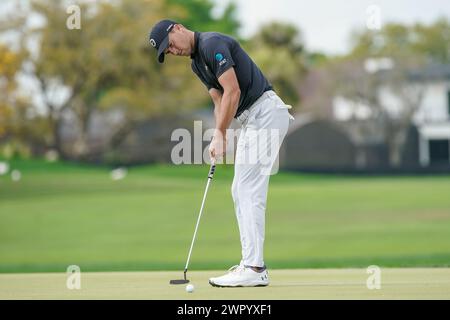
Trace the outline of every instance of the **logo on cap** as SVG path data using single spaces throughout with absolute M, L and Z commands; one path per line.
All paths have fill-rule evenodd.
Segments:
M 154 38 L 150 39 L 150 44 L 154 47 L 156 47 L 156 43 L 154 39 L 152 39 Z

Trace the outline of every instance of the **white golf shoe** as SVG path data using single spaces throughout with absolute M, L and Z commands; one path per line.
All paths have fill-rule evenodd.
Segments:
M 213 286 L 218 287 L 252 287 L 267 286 L 269 285 L 269 281 L 267 269 L 261 272 L 255 272 L 252 268 L 246 267 L 242 265 L 237 265 L 230 268 L 227 274 L 219 277 L 214 277 L 209 279 L 209 283 Z

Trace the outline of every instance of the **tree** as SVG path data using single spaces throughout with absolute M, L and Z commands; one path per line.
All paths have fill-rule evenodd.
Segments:
M 214 18 L 212 14 L 214 7 L 214 2 L 210 0 L 195 0 L 191 1 L 181 0 L 167 0 L 168 5 L 175 8 L 178 12 L 176 21 L 184 25 L 191 30 L 202 31 L 212 31 L 237 36 L 237 32 L 240 26 L 240 24 L 237 19 L 236 12 L 237 8 L 235 2 L 229 2 L 220 16 Z
M 18 89 L 17 77 L 21 69 L 22 62 L 25 57 L 4 45 L 0 45 L 0 141 L 2 142 L 3 156 L 9 157 L 17 155 L 24 156 L 29 154 L 31 150 L 31 140 L 37 146 L 42 144 L 44 135 L 46 128 L 41 126 L 36 119 L 30 120 L 29 96 L 28 98 Z M 39 135 L 35 134 L 39 131 Z
M 450 64 L 450 22 L 446 19 L 439 19 L 428 26 L 423 24 L 405 25 L 393 23 L 385 25 L 380 31 L 372 31 L 368 30 L 354 34 L 354 46 L 350 53 L 335 64 L 335 68 L 332 72 L 335 78 L 337 93 L 355 101 L 365 104 L 371 108 L 375 120 L 380 122 L 384 132 L 385 142 L 389 148 L 389 158 L 391 166 L 398 167 L 401 163 L 401 155 L 413 117 L 421 104 L 426 89 L 426 82 L 412 82 L 409 75 L 414 70 L 420 70 L 430 64 Z M 394 114 L 387 109 L 385 103 L 381 98 L 383 94 L 390 94 L 396 98 L 398 111 Z M 380 61 L 387 59 L 392 62 L 387 71 L 378 68 L 369 71 L 367 63 Z
M 392 23 L 386 24 L 380 31 L 366 30 L 359 32 L 354 32 L 353 37 L 353 47 L 348 56 L 355 58 L 368 57 L 384 57 L 386 56 L 398 59 L 412 57 L 423 62 L 440 63 L 445 64 L 450 62 L 450 21 L 446 18 L 441 18 L 428 25 L 420 23 L 412 25 L 404 25 L 396 23 Z
M 273 22 L 264 26 L 256 35 L 249 40 L 248 45 L 251 56 L 269 79 L 285 102 L 295 106 L 299 101 L 299 85 L 306 72 L 306 63 L 303 42 L 300 33 L 294 25 Z
M 71 115 L 78 126 L 80 134 L 73 150 L 79 158 L 85 157 L 90 152 L 87 144 L 88 132 L 93 113 L 111 110 L 120 110 L 124 116 L 122 122 L 115 130 L 111 145 L 117 145 L 125 135 L 139 120 L 198 107 L 206 102 L 207 95 L 202 86 L 193 76 L 188 63 L 179 58 L 162 65 L 157 64 L 154 49 L 148 44 L 148 33 L 151 26 L 158 20 L 168 17 L 180 21 L 194 13 L 210 14 L 204 24 L 210 25 L 217 21 L 211 17 L 210 9 L 210 1 L 170 1 L 157 0 L 147 1 L 125 0 L 110 2 L 84 2 L 79 5 L 81 10 L 81 29 L 68 29 L 65 24 L 69 16 L 66 11 L 69 3 L 46 0 L 36 0 L 31 2 L 31 11 L 40 15 L 46 21 L 43 25 L 31 30 L 24 30 L 21 43 L 32 37 L 39 39 L 38 52 L 29 54 L 27 72 L 39 81 L 47 113 L 48 123 L 54 135 L 50 146 L 63 153 L 60 127 L 62 123 L 63 115 Z M 225 26 L 231 30 L 234 25 L 232 21 L 227 24 L 219 17 L 219 25 Z M 29 53 L 26 47 L 22 46 L 24 52 Z M 200 91 L 204 94 L 191 94 Z
M 14 94 L 17 87 L 15 77 L 20 69 L 22 61 L 22 57 L 10 50 L 5 45 L 0 45 L 0 138 L 11 132 L 13 128 L 13 121 L 16 110 L 15 107 L 17 104 L 17 96 Z
M 394 23 L 386 24 L 380 31 L 364 30 L 353 33 L 353 46 L 349 53 L 342 56 L 326 59 L 320 63 L 319 67 L 312 68 L 302 83 L 301 89 L 303 109 L 317 117 L 328 118 L 333 118 L 333 98 L 342 97 L 356 105 L 369 107 L 371 112 L 370 122 L 377 124 L 383 134 L 384 142 L 388 147 L 390 164 L 394 167 L 401 165 L 401 157 L 406 138 L 414 116 L 421 104 L 424 94 L 427 89 L 425 81 L 420 82 L 411 80 L 411 71 L 419 71 L 431 64 L 448 64 L 450 51 L 450 22 L 446 19 L 439 19 L 433 23 L 426 25 L 421 24 L 405 25 Z M 395 97 L 396 113 L 389 109 L 385 96 Z M 362 134 L 368 137 L 370 128 L 358 127 L 363 129 Z M 350 119 L 351 122 L 359 119 Z
M 426 89 L 423 84 L 412 83 L 408 77 L 408 74 L 411 69 L 411 65 L 398 61 L 394 68 L 387 70 L 379 71 L 371 73 L 365 67 L 367 61 L 351 59 L 344 59 L 329 69 L 328 75 L 334 82 L 334 95 L 346 98 L 359 106 L 363 105 L 371 108 L 371 119 L 378 123 L 384 134 L 384 142 L 388 146 L 389 154 L 389 161 L 392 167 L 397 167 L 401 165 L 401 157 L 407 137 L 407 133 L 412 121 L 414 115 L 418 109 L 422 101 L 423 96 Z M 396 112 L 393 112 L 386 103 L 386 99 L 387 95 L 396 99 Z

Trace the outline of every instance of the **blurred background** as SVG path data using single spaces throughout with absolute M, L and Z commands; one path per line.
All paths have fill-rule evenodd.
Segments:
M 237 38 L 296 116 L 280 152 L 280 173 L 272 177 L 267 208 L 266 245 L 266 265 L 277 268 L 397 266 L 450 266 L 450 4 L 445 0 L 411 1 L 325 1 L 163 0 L 57 1 L 7 0 L 0 2 L 0 272 L 64 271 L 69 264 L 77 264 L 84 270 L 170 270 L 183 268 L 206 180 L 207 166 L 186 164 L 176 166 L 171 163 L 172 131 L 182 127 L 194 133 L 194 121 L 202 121 L 203 131 L 214 126 L 213 107 L 206 89 L 191 71 L 189 58 L 168 57 L 163 65 L 157 64 L 154 49 L 148 44 L 148 33 L 155 22 L 168 17 L 195 31 L 217 31 Z M 220 165 L 209 194 L 192 261 L 192 269 L 223 269 L 240 261 L 240 245 L 230 192 L 234 166 Z

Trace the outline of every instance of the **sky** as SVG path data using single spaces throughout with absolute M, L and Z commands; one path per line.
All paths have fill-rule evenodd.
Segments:
M 225 0 L 215 0 L 217 13 L 231 1 L 235 2 L 238 7 L 238 19 L 242 25 L 240 32 L 242 36 L 247 37 L 257 32 L 260 26 L 272 20 L 283 21 L 295 24 L 301 31 L 308 50 L 321 51 L 331 54 L 344 54 L 349 48 L 351 30 L 366 28 L 368 20 L 370 26 L 374 26 L 373 21 L 376 13 L 371 6 L 378 6 L 381 25 L 387 22 L 416 23 L 415 22 L 429 23 L 442 16 L 450 18 L 450 0 L 353 0 Z
M 314 51 L 320 51 L 330 54 L 344 54 L 350 49 L 350 37 L 352 30 L 367 28 L 367 21 L 374 17 L 374 12 L 371 6 L 378 6 L 381 25 L 387 22 L 415 23 L 416 22 L 429 23 L 442 16 L 450 18 L 450 0 L 307 0 L 211 0 L 216 4 L 214 13 L 218 13 L 231 1 L 235 2 L 238 7 L 238 19 L 242 25 L 240 30 L 241 36 L 248 37 L 257 32 L 260 26 L 271 21 L 284 21 L 296 25 L 302 33 L 307 49 Z M 0 0 L 0 7 L 3 11 L 12 4 L 16 3 L 22 0 Z

